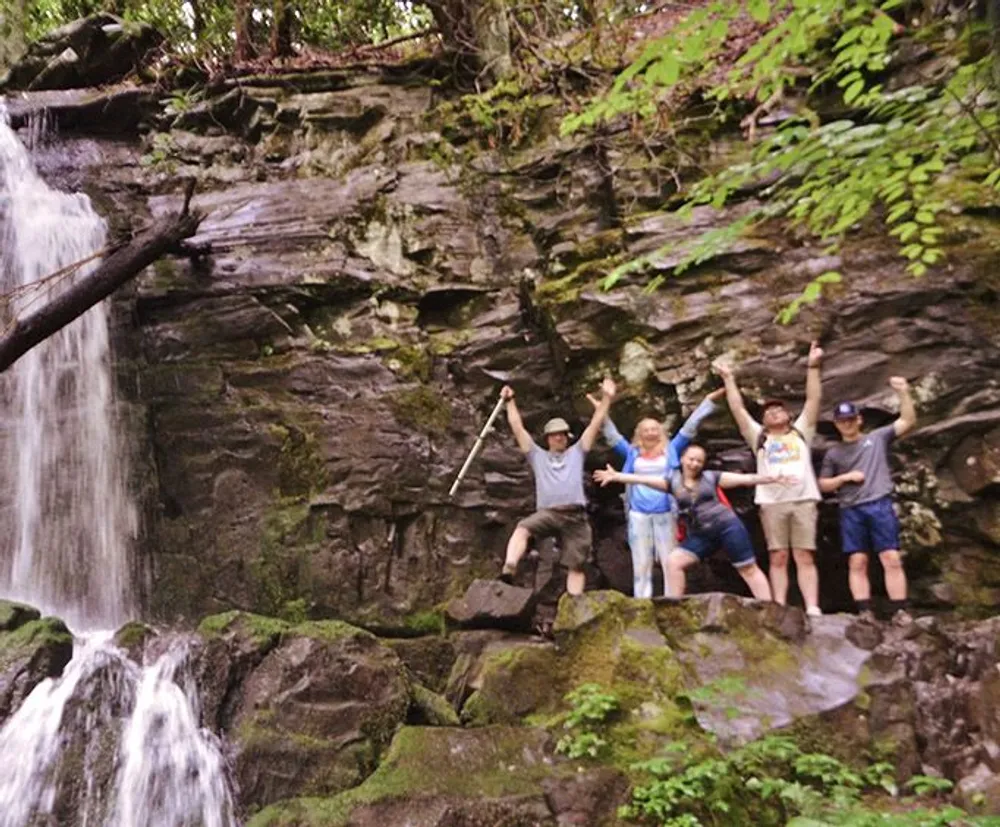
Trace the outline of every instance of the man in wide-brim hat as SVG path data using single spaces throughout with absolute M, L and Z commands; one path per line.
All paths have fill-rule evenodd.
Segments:
M 560 549 L 560 563 L 568 569 L 567 591 L 575 596 L 583 592 L 585 583 L 584 565 L 590 553 L 592 534 L 586 511 L 586 500 L 584 488 L 584 457 L 593 445 L 616 392 L 615 383 L 607 377 L 602 384 L 602 397 L 580 439 L 571 445 L 572 434 L 569 424 L 561 417 L 550 418 L 542 428 L 547 448 L 543 450 L 532 438 L 525 428 L 511 387 L 505 386 L 500 393 L 507 402 L 506 409 L 508 421 L 520 449 L 526 455 L 534 476 L 536 493 L 536 512 L 518 523 L 508 542 L 501 579 L 510 584 L 531 538 L 558 537 Z

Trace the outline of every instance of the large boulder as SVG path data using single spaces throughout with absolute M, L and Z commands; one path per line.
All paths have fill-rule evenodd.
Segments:
M 567 824 L 594 825 L 606 823 L 622 800 L 625 785 L 620 775 L 609 770 L 578 773 L 576 767 L 556 761 L 548 733 L 539 729 L 514 727 L 492 727 L 474 730 L 409 728 L 401 729 L 379 770 L 359 787 L 330 800 L 291 800 L 266 809 L 250 822 L 251 827 L 455 827 L 550 827 Z
M 283 798 L 305 795 L 328 796 L 357 785 L 375 768 L 397 727 L 404 722 L 412 699 L 405 667 L 394 652 L 369 633 L 335 620 L 294 625 L 235 613 L 205 620 L 200 628 L 206 640 L 201 674 L 209 686 L 204 713 L 227 735 L 236 750 L 235 773 L 243 804 L 252 810 Z
M 97 14 L 65 25 L 50 32 L 31 45 L 26 53 L 0 80 L 0 89 L 19 90 L 43 90 L 94 87 L 121 80 L 142 66 L 150 52 L 163 41 L 162 35 L 148 24 L 123 20 L 111 14 Z

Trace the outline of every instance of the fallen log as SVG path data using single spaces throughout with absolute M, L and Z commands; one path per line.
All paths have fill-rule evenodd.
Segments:
M 130 241 L 110 254 L 89 274 L 72 285 L 38 310 L 13 322 L 0 338 L 0 372 L 5 371 L 24 354 L 90 309 L 164 255 L 171 252 L 184 252 L 182 242 L 195 234 L 204 216 L 200 212 L 188 210 L 193 187 L 189 187 L 181 211 L 165 216 Z

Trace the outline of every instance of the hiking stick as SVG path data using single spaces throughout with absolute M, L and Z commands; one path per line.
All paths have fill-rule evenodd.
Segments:
M 506 400 L 501 396 L 478 436 L 469 454 L 461 468 L 449 492 L 449 497 L 453 497 L 472 463 L 483 446 L 486 436 L 491 432 L 493 423 L 500 413 L 503 408 Z

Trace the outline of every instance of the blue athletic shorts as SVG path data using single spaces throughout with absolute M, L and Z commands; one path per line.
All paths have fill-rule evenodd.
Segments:
M 689 532 L 680 547 L 704 561 L 720 544 L 724 548 L 731 563 L 737 568 L 755 563 L 755 555 L 750 536 L 740 519 L 733 514 L 732 518 L 714 530 Z
M 899 549 L 899 523 L 894 510 L 891 497 L 887 496 L 880 499 L 840 509 L 840 526 L 843 552 L 847 554 L 872 551 L 879 552 Z

